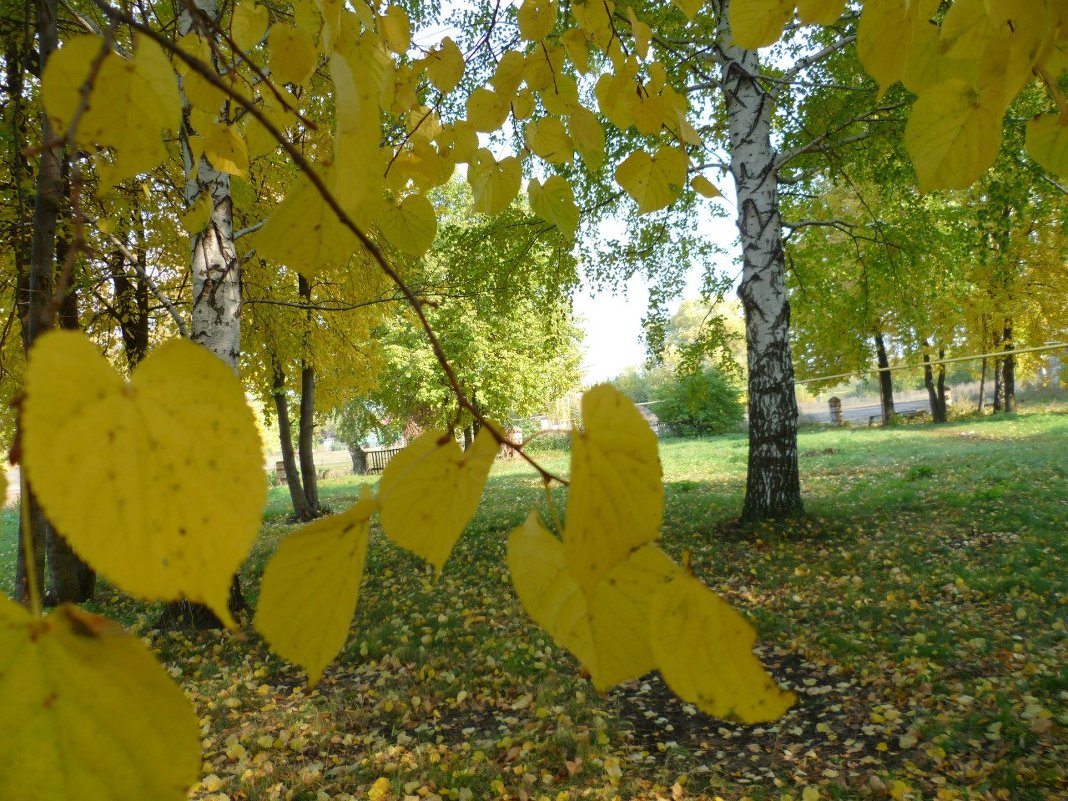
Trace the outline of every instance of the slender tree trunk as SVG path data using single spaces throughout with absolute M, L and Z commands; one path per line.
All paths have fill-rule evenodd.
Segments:
M 1007 354 L 1003 359 L 1002 364 L 1003 407 L 1005 412 L 1012 413 L 1016 411 L 1015 387 L 1015 365 L 1012 320 L 1006 322 L 1004 333 L 1004 349 Z
M 879 371 L 879 380 L 883 424 L 889 423 L 895 414 L 893 394 L 893 385 L 892 374 L 888 371 L 889 364 L 883 336 L 879 330 L 874 335 Z
M 51 305 L 55 264 L 56 231 L 63 195 L 62 168 L 63 152 L 57 147 L 45 147 L 41 152 L 37 178 L 32 227 L 29 269 L 19 304 L 24 322 L 22 334 L 24 348 L 28 354 L 37 337 L 51 327 Z M 31 563 L 36 586 L 44 591 L 45 546 L 51 528 L 30 486 L 21 496 L 21 503 L 29 503 L 29 514 L 20 516 L 21 526 L 30 521 L 29 541 L 32 557 L 22 549 L 27 539 L 24 532 L 19 541 L 16 565 L 15 599 L 24 604 L 28 602 Z M 40 74 L 43 74 L 49 56 L 58 47 L 57 0 L 37 0 L 37 36 Z M 56 137 L 46 114 L 41 113 L 42 143 L 52 142 Z
M 924 385 L 927 390 L 929 399 L 929 405 L 932 417 L 937 423 L 938 419 L 938 403 L 932 367 L 930 363 L 930 358 L 928 353 L 924 352 L 923 356 L 924 368 Z
M 988 364 L 986 356 L 982 360 L 981 376 L 978 396 L 977 413 L 981 415 L 984 409 L 985 393 L 985 388 Z
M 1003 411 L 1004 392 L 1002 359 L 995 357 L 994 368 L 994 384 L 993 393 L 992 410 L 995 414 Z
M 468 425 L 463 428 L 462 432 L 463 438 L 463 447 L 466 452 L 472 445 L 474 440 L 474 434 L 473 425 Z
M 743 253 L 743 268 L 739 294 L 745 311 L 748 371 L 749 453 L 746 493 L 742 515 L 743 520 L 787 517 L 802 513 L 797 452 L 797 412 L 789 337 L 790 310 L 785 289 L 785 268 L 778 192 L 776 154 L 769 137 L 775 102 L 758 80 L 759 70 L 758 53 L 734 46 L 729 29 L 728 0 L 721 0 L 717 34 L 723 55 L 722 85 L 729 122 L 731 170 L 737 189 L 738 225 Z
M 288 488 L 296 519 L 304 521 L 313 519 L 314 515 L 308 505 L 297 467 L 292 441 L 289 413 L 284 387 L 285 378 L 281 368 L 275 365 L 274 384 L 272 388 L 276 411 L 276 416 L 279 428 L 279 440 Z
M 310 513 L 313 517 L 320 515 L 318 496 L 316 467 L 314 460 L 314 415 L 315 381 L 314 365 L 306 355 L 302 360 L 300 409 L 299 416 L 298 447 L 305 499 Z M 298 293 L 303 300 L 310 305 L 311 299 L 311 286 L 302 274 L 298 279 Z M 313 324 L 311 310 L 307 312 L 309 326 Z M 309 343 L 305 342 L 305 354 L 307 354 Z
M 934 422 L 941 423 L 947 422 L 948 418 L 948 412 L 946 400 L 945 375 L 945 364 L 940 361 L 944 359 L 944 349 L 939 348 L 939 356 L 938 375 L 936 385 L 936 412 L 934 416 Z
M 185 196 L 187 207 L 191 207 L 202 194 L 206 194 L 212 202 L 212 213 L 204 229 L 194 236 L 191 247 L 191 271 L 193 304 L 190 333 L 192 341 L 202 344 L 224 361 L 235 373 L 239 373 L 241 288 L 240 283 L 240 264 L 237 258 L 233 235 L 232 202 L 229 174 L 217 169 L 202 156 L 194 163 L 190 137 L 199 133 L 192 128 L 189 103 L 182 89 L 183 123 L 181 142 L 186 177 Z M 217 616 L 204 605 L 181 601 L 170 604 L 159 622 L 161 626 L 173 626 L 180 623 L 197 628 L 215 628 L 223 626 Z M 234 617 L 248 608 L 236 573 L 231 584 L 229 608 Z M 220 16 L 216 0 L 195 0 L 195 6 L 216 22 Z M 193 31 L 193 19 L 187 7 L 178 18 L 178 32 L 183 35 Z

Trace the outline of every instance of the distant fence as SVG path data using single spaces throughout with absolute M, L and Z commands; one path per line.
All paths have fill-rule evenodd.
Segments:
M 381 473 L 396 454 L 402 450 L 402 447 L 387 447 L 385 448 L 363 449 L 365 460 L 365 473 L 370 474 Z

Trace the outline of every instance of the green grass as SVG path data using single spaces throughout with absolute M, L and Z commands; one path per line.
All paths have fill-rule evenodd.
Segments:
M 373 530 L 368 569 L 350 642 L 314 692 L 302 689 L 299 672 L 267 653 L 255 636 L 244 642 L 222 634 L 161 634 L 150 631 L 153 612 L 105 588 L 95 604 L 149 634 L 208 722 L 204 772 L 217 775 L 230 799 L 365 798 L 375 779 L 387 778 L 394 798 L 671 798 L 673 786 L 687 798 L 800 799 L 805 786 L 817 786 L 825 799 L 1052 799 L 1068 797 L 1068 577 L 1068 414 L 1047 413 L 961 421 L 942 426 L 806 431 L 798 437 L 806 518 L 744 527 L 735 522 L 744 490 L 746 442 L 741 436 L 661 443 L 666 493 L 663 545 L 676 559 L 688 552 L 694 571 L 753 619 L 761 636 L 760 654 L 776 678 L 799 692 L 799 704 L 774 726 L 745 727 L 710 720 L 672 698 L 652 676 L 599 698 L 566 655 L 518 609 L 503 562 L 507 531 L 546 500 L 538 478 L 518 463 L 498 464 L 489 480 L 486 497 L 440 580 Z M 244 573 L 248 594 L 254 600 L 262 564 L 289 530 L 287 491 L 273 488 L 262 535 Z M 322 482 L 324 503 L 342 509 L 370 479 L 352 477 Z M 0 541 L 0 580 L 11 585 L 15 516 L 5 510 Z M 540 456 L 553 471 L 567 471 L 566 453 Z

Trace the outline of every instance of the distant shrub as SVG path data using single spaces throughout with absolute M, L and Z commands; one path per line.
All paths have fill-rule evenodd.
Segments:
M 555 432 L 536 433 L 526 438 L 524 449 L 527 453 L 569 452 L 571 441 L 569 432 Z
M 714 368 L 707 368 L 699 372 L 677 376 L 661 385 L 660 402 L 655 405 L 654 409 L 660 421 L 671 429 L 671 433 L 678 436 L 703 436 L 726 433 L 736 430 L 744 419 L 744 411 L 738 388 L 728 381 L 720 371 Z

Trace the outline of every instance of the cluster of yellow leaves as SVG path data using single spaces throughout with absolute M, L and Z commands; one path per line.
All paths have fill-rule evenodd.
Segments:
M 202 601 L 232 627 L 227 601 L 231 578 L 258 532 L 266 494 L 258 434 L 238 380 L 224 364 L 205 349 L 182 340 L 167 343 L 147 357 L 127 384 L 81 333 L 52 331 L 36 343 L 27 370 L 23 418 L 22 469 L 49 518 L 87 561 L 117 586 L 141 598 Z M 103 618 L 63 605 L 43 619 L 0 597 L 0 694 L 13 736 L 0 738 L 0 763 L 18 770 L 0 770 L 0 796 L 7 798 L 181 799 L 199 773 L 199 725 L 187 701 L 139 640 Z
M 178 57 L 172 66 L 156 43 L 136 39 L 132 60 L 105 50 L 101 38 L 87 36 L 70 41 L 54 55 L 44 78 L 44 99 L 55 124 L 63 131 L 74 120 L 82 84 L 92 88 L 91 101 L 77 123 L 77 142 L 102 149 L 106 187 L 157 166 L 167 155 L 161 134 L 179 127 L 183 99 L 189 109 L 190 147 L 195 164 L 202 157 L 219 171 L 247 176 L 250 160 L 277 150 L 279 136 L 299 138 L 306 153 L 321 167 L 324 184 L 353 223 L 403 254 L 418 257 L 430 247 L 437 229 L 437 213 L 424 195 L 449 180 L 458 164 L 466 164 L 477 211 L 493 215 L 508 207 L 521 190 L 523 161 L 538 159 L 555 168 L 570 164 L 577 156 L 594 172 L 606 162 L 603 121 L 580 101 L 576 78 L 563 68 L 568 60 L 579 74 L 590 73 L 590 51 L 604 53 L 609 70 L 595 81 L 598 111 L 616 127 L 670 140 L 653 154 L 638 149 L 614 174 L 643 214 L 670 205 L 686 187 L 687 147 L 701 142 L 687 118 L 687 98 L 667 85 L 664 65 L 647 60 L 652 29 L 629 8 L 622 24 L 612 1 L 573 7 L 574 27 L 565 28 L 556 1 L 525 0 L 518 9 L 520 45 L 503 54 L 488 85 L 474 89 L 466 99 L 466 118 L 444 123 L 436 108 L 459 84 L 467 66 L 458 45 L 448 36 L 421 57 L 412 53 L 411 24 L 403 8 L 392 4 L 379 13 L 368 7 L 297 0 L 292 18 L 274 19 L 268 8 L 243 0 L 221 24 L 229 37 L 211 46 L 199 32 L 182 35 L 175 47 L 208 66 L 230 47 L 234 64 L 213 81 Z M 345 263 L 360 247 L 352 231 L 336 220 L 327 200 L 301 180 L 251 242 L 260 255 L 311 276 L 325 264 Z M 535 213 L 570 234 L 576 230 L 579 212 L 573 195 L 551 179 L 530 188 Z M 515 156 L 495 157 L 479 147 L 478 133 L 499 131 L 512 117 L 527 146 Z M 308 98 L 320 96 L 331 86 L 335 121 L 332 134 L 306 128 L 298 111 Z M 257 106 L 271 126 L 248 114 L 233 124 L 221 84 Z M 192 233 L 205 223 L 204 207 L 194 206 L 182 217 L 183 226 Z M 383 120 L 399 123 L 404 135 L 383 138 Z M 710 197 L 718 195 L 706 178 L 695 189 Z M 320 248 L 294 248 L 293 243 L 315 240 Z M 90 66 L 105 53 L 95 76 Z M 180 99 L 174 72 L 183 79 Z M 266 73 L 265 82 L 249 70 Z
M 898 80 L 918 96 L 906 129 L 906 142 L 922 189 L 960 188 L 970 184 L 991 165 L 1000 148 L 1004 114 L 1013 100 L 1037 74 L 1052 85 L 1068 68 L 1068 8 L 1057 2 L 1000 4 L 975 0 L 959 0 L 950 7 L 940 25 L 930 23 L 939 5 L 935 0 L 907 3 L 867 0 L 858 31 L 858 53 L 866 69 L 875 77 L 883 90 Z M 1030 155 L 1044 168 L 1058 175 L 1068 174 L 1068 139 L 1062 135 L 1068 116 L 1047 114 L 1028 123 L 1027 146 Z
M 85 559 L 118 587 L 141 598 L 203 602 L 233 628 L 227 606 L 230 581 L 258 532 L 265 494 L 258 432 L 236 376 L 207 350 L 183 340 L 169 341 L 147 357 L 127 383 L 79 332 L 49 332 L 37 342 L 28 365 L 23 413 L 23 469 L 49 518 Z M 518 594 L 535 619 L 589 668 L 599 689 L 658 667 L 674 690 L 710 713 L 753 721 L 778 717 L 793 700 L 772 683 L 752 654 L 753 632 L 744 619 L 655 546 L 664 505 L 655 438 L 631 403 L 610 386 L 600 386 L 584 398 L 585 431 L 575 437 L 568 521 L 562 543 L 531 519 L 510 537 L 509 564 Z M 0 739 L 0 762 L 20 769 L 0 772 L 3 797 L 70 797 L 74 786 L 82 797 L 181 799 L 199 771 L 197 722 L 185 699 L 140 642 L 107 620 L 65 605 L 42 619 L 0 598 L 0 699 L 20 736 Z M 365 567 L 371 518 L 378 511 L 384 534 L 441 570 L 476 507 L 498 450 L 497 433 L 486 425 L 466 453 L 447 432 L 428 432 L 388 464 L 375 497 L 368 489 L 350 510 L 301 528 L 283 542 L 265 570 L 255 624 L 274 651 L 306 668 L 313 685 L 346 642 Z M 121 710 L 122 726 L 106 723 Z
M 752 722 L 776 719 L 793 703 L 793 695 L 778 688 L 751 653 L 756 634 L 744 619 L 689 572 L 675 564 L 657 545 L 663 509 L 663 490 L 655 436 L 635 407 L 613 387 L 601 384 L 583 396 L 584 431 L 573 436 L 571 483 L 565 527 L 560 541 L 542 526 L 534 513 L 509 538 L 508 564 L 518 596 L 533 618 L 588 669 L 599 691 L 657 668 L 675 693 L 709 714 Z
M 917 96 L 905 133 L 906 146 L 914 164 L 921 190 L 962 188 L 971 184 L 992 164 L 1000 148 L 1004 116 L 1013 100 L 1036 76 L 1045 82 L 1057 100 L 1061 113 L 1039 116 L 1027 124 L 1026 147 L 1031 157 L 1047 171 L 1068 176 L 1068 112 L 1056 84 L 1068 70 L 1068 7 L 1058 0 L 1006 3 L 983 0 L 955 0 L 940 18 L 936 17 L 943 5 L 937 0 L 865 0 L 856 36 L 859 59 L 884 92 L 898 81 Z M 756 48 L 776 42 L 795 9 L 794 0 L 753 0 L 730 5 L 732 35 L 741 46 Z M 798 0 L 796 7 L 801 22 L 831 24 L 844 10 L 844 0 Z

